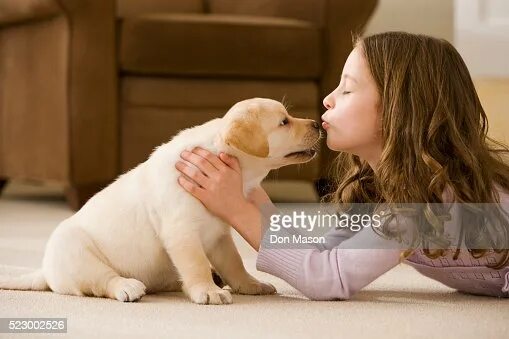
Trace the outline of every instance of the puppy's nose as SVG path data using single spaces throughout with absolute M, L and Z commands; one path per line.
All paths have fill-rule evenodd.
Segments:
M 320 124 L 319 126 L 318 122 L 314 121 L 312 123 L 313 128 L 318 129 L 320 128 Z

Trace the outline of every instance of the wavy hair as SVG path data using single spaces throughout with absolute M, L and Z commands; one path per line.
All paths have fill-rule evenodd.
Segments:
M 366 37 L 353 36 L 353 44 L 362 50 L 381 98 L 382 154 L 376 169 L 372 169 L 367 162 L 352 154 L 340 152 L 334 162 L 335 191 L 324 197 L 324 201 L 339 203 L 442 203 L 442 195 L 447 186 L 452 190 L 456 203 L 495 203 L 500 201 L 493 183 L 509 191 L 509 167 L 504 156 L 509 153 L 507 145 L 488 137 L 488 121 L 467 68 L 459 53 L 448 41 L 427 36 L 402 32 L 387 32 Z M 421 226 L 419 243 L 428 257 L 435 258 L 444 255 L 443 249 L 432 254 L 429 243 L 444 241 L 442 225 L 430 222 Z M 486 255 L 487 249 L 478 247 L 479 232 L 486 226 L 481 220 L 478 224 L 461 231 L 460 237 L 464 238 L 471 255 L 477 258 Z M 500 268 L 509 261 L 508 238 L 508 229 L 506 225 L 497 231 L 497 239 L 490 239 L 496 253 L 502 253 L 501 260 L 491 267 Z M 402 253 L 402 258 L 410 256 L 412 248 Z M 504 244 L 502 248 L 495 246 L 496 241 Z M 382 228 L 383 234 L 388 236 L 387 230 Z M 454 257 L 459 255 L 459 247 Z

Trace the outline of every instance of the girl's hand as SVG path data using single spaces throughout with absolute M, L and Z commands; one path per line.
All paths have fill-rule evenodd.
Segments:
M 212 153 L 202 148 L 194 148 L 192 152 L 184 151 L 181 154 L 181 158 L 186 161 L 178 161 L 175 166 L 182 174 L 178 179 L 179 184 L 187 191 L 202 202 L 203 205 L 212 213 L 231 225 L 236 215 L 241 214 L 249 203 L 243 195 L 243 185 L 240 165 L 237 158 L 224 153 L 220 153 L 219 157 Z M 190 163 L 196 166 L 197 168 L 190 165 Z

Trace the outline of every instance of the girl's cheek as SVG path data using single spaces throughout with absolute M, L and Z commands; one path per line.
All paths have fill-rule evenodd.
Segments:
M 348 123 L 344 121 L 344 117 L 336 111 L 332 112 L 326 118 L 329 124 L 328 128 L 326 130 L 327 143 L 328 147 L 334 150 L 342 143 L 342 139 L 346 137 L 345 133 L 347 133 L 348 129 Z
M 350 118 L 348 112 L 346 112 L 342 110 L 337 110 L 333 112 L 330 113 L 332 113 L 328 121 L 337 129 L 343 129 L 347 128 L 350 123 Z
M 329 119 L 327 119 L 331 124 L 336 125 L 342 120 L 341 118 L 342 114 L 340 112 L 338 108 L 335 109 L 335 110 L 328 112 L 330 113 L 327 118 Z

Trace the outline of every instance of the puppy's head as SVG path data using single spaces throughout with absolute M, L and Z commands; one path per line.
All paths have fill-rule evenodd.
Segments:
M 223 140 L 226 145 L 239 151 L 244 155 L 258 158 L 265 161 L 272 169 L 291 164 L 303 163 L 312 159 L 316 154 L 321 133 L 317 122 L 310 119 L 301 119 L 290 116 L 283 104 L 275 100 L 260 98 L 253 98 L 236 103 L 226 114 L 224 118 L 226 122 L 222 134 Z

